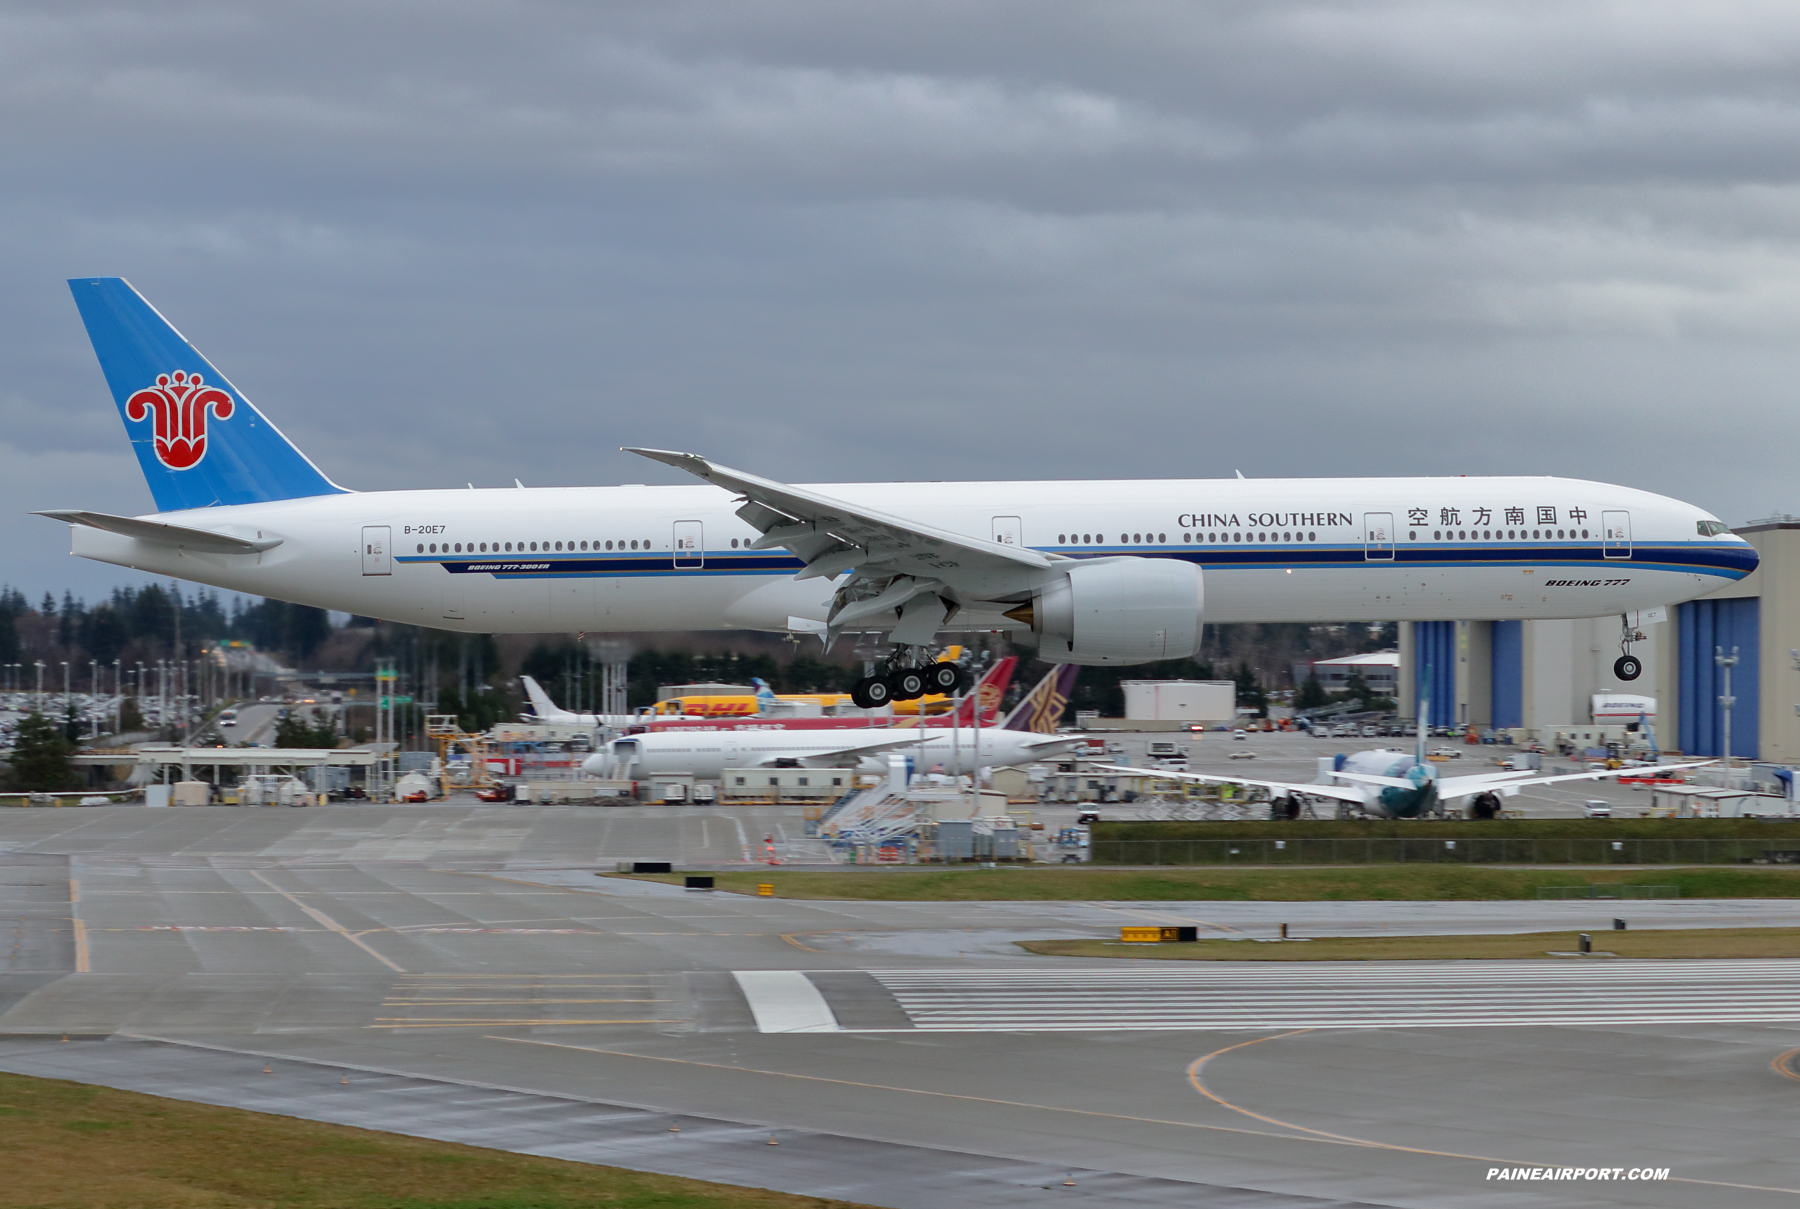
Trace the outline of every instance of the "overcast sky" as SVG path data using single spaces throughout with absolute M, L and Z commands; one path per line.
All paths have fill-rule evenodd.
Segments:
M 0 575 L 34 595 L 68 585 L 89 596 L 141 576 L 67 557 L 66 530 L 26 511 L 73 506 L 138 513 L 152 507 L 64 283 L 69 276 L 125 275 L 333 477 L 352 488 L 677 481 L 676 474 L 615 451 L 623 443 L 687 448 L 762 474 L 797 480 L 1470 473 L 1572 475 L 1629 484 L 1692 500 L 1732 523 L 1800 507 L 1794 469 L 1800 339 L 1800 7 L 1790 3 L 1407 2 L 757 3 L 89 3 L 12 1 L 0 10 Z

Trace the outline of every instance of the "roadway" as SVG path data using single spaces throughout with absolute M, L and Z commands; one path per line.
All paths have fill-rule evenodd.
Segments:
M 1400 1206 L 1791 1205 L 1800 1192 L 1793 1124 L 1800 1084 L 1787 1064 L 1800 1044 L 1800 962 L 1345 964 L 1277 968 L 1035 958 L 1010 944 L 1023 936 L 1103 935 L 1123 922 L 1191 922 L 1220 934 L 1268 934 L 1282 921 L 1325 932 L 1596 929 L 1627 909 L 1634 927 L 1794 922 L 1795 902 L 1473 903 L 888 903 L 763 900 L 598 876 L 617 860 L 659 858 L 743 867 L 743 836 L 799 833 L 793 810 L 339 807 L 302 810 L 92 808 L 0 811 L 0 942 L 0 1058 L 0 1067 L 518 1149 L 896 1206 L 1033 1205 L 1058 1195 L 1083 1205 Z M 1669 1167 L 1670 1181 L 1517 1184 L 1488 1180 L 1492 1166 Z

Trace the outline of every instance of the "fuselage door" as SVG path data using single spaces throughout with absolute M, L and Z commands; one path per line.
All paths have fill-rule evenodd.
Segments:
M 1392 513 L 1366 513 L 1364 521 L 1365 561 L 1392 561 L 1396 557 Z
M 1019 547 L 1022 543 L 1022 529 L 1021 518 L 1014 516 L 994 516 L 992 520 L 992 540 L 999 544 Z
M 704 561 L 703 522 L 695 520 L 682 520 L 673 522 L 673 566 L 678 569 L 697 569 L 702 567 Z
M 391 528 L 387 526 L 366 526 L 361 529 L 362 541 L 361 565 L 363 576 L 383 576 L 391 574 L 391 553 L 390 548 Z
M 1630 559 L 1632 554 L 1632 544 L 1629 513 L 1625 511 L 1603 511 L 1602 516 L 1603 542 L 1604 557 L 1608 559 Z

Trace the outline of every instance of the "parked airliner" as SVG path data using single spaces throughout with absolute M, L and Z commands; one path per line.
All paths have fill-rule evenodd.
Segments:
M 731 469 L 689 452 L 633 451 L 701 478 L 703 485 L 352 491 L 333 483 L 122 278 L 75 279 L 70 286 L 155 501 L 156 512 L 131 518 L 69 508 L 42 513 L 72 523 L 75 555 L 235 590 L 391 620 L 471 632 L 720 630 L 885 634 L 893 655 L 853 694 L 863 706 L 963 688 L 956 666 L 930 661 L 937 634 L 1007 630 L 1056 663 L 1126 665 L 1195 654 L 1203 618 L 1217 622 L 1555 618 L 1623 615 L 1701 596 L 1751 573 L 1757 554 L 1704 509 L 1640 490 L 1583 480 L 1509 477 L 1055 481 L 791 485 Z
M 595 777 L 633 779 L 680 772 L 704 779 L 718 779 L 729 770 L 778 767 L 835 768 L 877 772 L 886 769 L 888 755 L 908 755 L 919 772 L 941 767 L 950 774 L 973 774 L 980 768 L 1012 766 L 1065 756 L 1086 739 L 1079 734 L 1049 735 L 1028 728 L 1039 707 L 1030 693 L 999 726 L 933 725 L 900 729 L 711 731 L 684 729 L 633 735 L 614 740 L 583 762 L 583 772 Z M 956 710 L 957 721 L 964 721 L 980 693 L 969 693 Z M 1062 679 L 1064 668 L 1050 670 L 1046 683 Z
M 1084 763 L 1093 772 L 1141 776 L 1150 771 L 1160 778 L 1194 783 L 1253 785 L 1283 796 L 1271 806 L 1275 817 L 1297 817 L 1298 799 L 1310 796 L 1337 801 L 1339 817 L 1412 818 L 1445 814 L 1467 800 L 1470 818 L 1495 818 L 1505 799 L 1528 787 L 1641 773 L 1642 767 L 1544 775 L 1527 770 L 1487 772 L 1444 778 L 1426 756 L 1426 727 L 1421 720 L 1414 752 L 1381 748 L 1321 759 L 1317 778 L 1309 784 L 1226 775 Z M 1659 771 L 1670 772 L 1708 765 L 1716 761 L 1704 760 L 1660 765 Z M 1422 702 L 1419 711 L 1421 719 L 1429 715 L 1429 705 Z

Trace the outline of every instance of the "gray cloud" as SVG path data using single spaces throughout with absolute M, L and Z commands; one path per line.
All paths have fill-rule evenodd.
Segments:
M 1552 472 L 1621 481 L 1695 500 L 1734 522 L 1795 505 L 1786 469 L 1800 304 L 1800 12 L 1775 4 L 1492 3 L 991 4 L 17 4 L 0 14 L 0 344 L 9 373 L 0 387 L 0 525 L 18 584 L 99 589 L 118 573 L 68 561 L 56 527 L 21 514 L 44 506 L 149 507 L 61 279 L 109 272 L 127 275 L 333 475 L 353 487 L 664 480 L 668 473 L 615 452 L 628 442 L 685 446 L 766 473 L 803 479 Z

